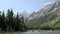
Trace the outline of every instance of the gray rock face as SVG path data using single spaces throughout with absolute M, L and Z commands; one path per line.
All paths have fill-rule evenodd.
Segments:
M 25 11 L 21 14 L 23 15 L 25 19 L 29 17 L 29 14 Z
M 59 8 L 60 8 L 60 0 L 56 0 L 52 7 L 51 8 L 47 13 L 51 12 L 49 13 L 51 13 L 55 10 Z
M 57 15 L 55 14 L 60 15 L 60 0 L 56 0 L 54 1 L 49 4 L 45 6 L 43 7 L 45 8 L 43 8 L 36 13 L 34 13 L 34 17 L 30 16 L 32 17 L 29 17 L 28 22 L 28 24 L 32 26 L 34 24 L 40 24 L 46 22 L 44 21 L 48 21 L 46 19 L 50 18 L 49 19 L 53 17 L 51 17 L 52 16 L 55 15 L 53 16 Z M 49 14 L 50 16 L 50 17 L 49 17 Z M 48 15 L 48 18 L 47 16 Z
M 59 8 L 60 6 L 60 1 L 56 1 L 56 6 L 54 7 Z

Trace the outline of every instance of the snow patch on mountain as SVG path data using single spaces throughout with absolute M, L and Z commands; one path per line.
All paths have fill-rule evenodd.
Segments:
M 49 5 L 53 2 L 49 2 L 47 3 L 45 3 L 44 6 L 48 5 L 49 4 Z

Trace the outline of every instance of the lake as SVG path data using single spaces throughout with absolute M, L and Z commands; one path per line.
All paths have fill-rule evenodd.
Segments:
M 60 31 L 59 31 L 47 32 L 43 31 L 45 32 L 40 31 L 42 32 L 1 32 L 0 34 L 60 34 Z

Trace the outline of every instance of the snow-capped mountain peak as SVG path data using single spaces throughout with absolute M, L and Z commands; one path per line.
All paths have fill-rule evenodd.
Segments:
M 25 17 L 23 18 L 28 18 L 29 16 L 29 14 L 25 11 L 21 14 Z

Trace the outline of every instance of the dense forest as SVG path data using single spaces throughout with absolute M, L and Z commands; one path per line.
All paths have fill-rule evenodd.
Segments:
M 22 14 L 21 17 L 17 11 L 17 15 L 14 15 L 14 13 L 12 9 L 8 9 L 6 14 L 6 16 L 4 11 L 0 11 L 0 31 L 8 32 L 17 31 L 26 31 L 27 28 L 24 22 L 24 18 Z
M 8 9 L 6 14 L 5 14 L 5 11 L 0 11 L 0 32 L 3 32 L 4 31 L 4 32 L 17 32 L 17 31 L 20 31 L 20 32 L 27 31 L 27 30 L 39 30 L 40 29 L 40 30 L 60 30 L 60 20 L 59 19 L 60 19 L 60 16 L 57 16 L 58 15 L 53 13 L 52 14 L 48 15 L 40 19 L 40 18 L 35 21 L 35 19 L 34 20 L 36 23 L 35 25 L 31 25 L 31 24 L 33 24 L 34 22 L 32 21 L 30 22 L 31 24 L 30 24 L 31 27 L 29 27 L 29 24 L 27 26 L 25 22 L 24 17 L 22 14 L 19 14 L 18 12 L 15 15 L 12 9 Z M 42 24 L 37 24 L 41 22 Z M 41 20 L 41 19 L 43 19 Z M 42 20 L 43 20 L 43 21 Z M 42 21 L 42 22 L 41 21 Z M 32 22 L 32 23 L 31 22 Z M 43 23 L 44 22 L 44 23 Z M 59 25 L 58 25 L 59 24 Z

